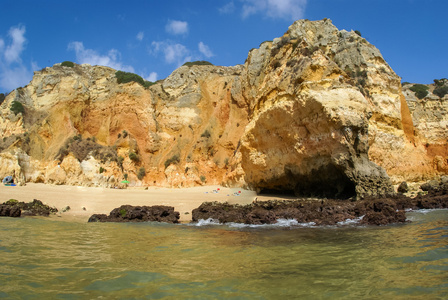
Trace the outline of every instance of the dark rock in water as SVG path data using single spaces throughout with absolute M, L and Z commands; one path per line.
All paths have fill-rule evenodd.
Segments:
M 404 182 L 401 182 L 397 189 L 397 192 L 400 193 L 405 193 L 409 191 L 409 188 L 406 181 L 402 181 Z
M 49 216 L 51 213 L 55 213 L 59 211 L 57 209 L 44 204 L 39 200 L 35 199 L 31 202 L 27 203 L 23 202 L 20 202 L 14 199 L 11 199 L 7 201 L 2 204 L 11 207 L 15 207 L 21 210 L 21 215 L 24 216 Z
M 95 214 L 90 217 L 88 222 L 155 222 L 178 223 L 179 218 L 180 216 L 179 212 L 174 211 L 174 207 L 166 206 L 158 205 L 160 206 L 139 206 L 123 205 L 118 208 L 113 209 L 108 216 L 104 214 Z
M 9 217 L 20 217 L 21 215 L 21 210 L 18 206 L 14 206 L 2 204 L 0 206 L 0 216 Z
M 386 225 L 392 223 L 402 223 L 406 221 L 405 210 L 397 210 L 397 205 L 393 199 L 378 199 L 366 202 L 366 212 L 361 222 L 362 224 L 379 225 Z
M 276 223 L 278 219 L 295 219 L 300 223 L 306 223 L 313 222 L 317 225 L 333 225 L 348 219 L 355 219 L 363 216 L 361 224 L 378 225 L 384 225 L 392 223 L 402 223 L 406 221 L 405 210 L 410 209 L 448 208 L 448 191 L 438 191 L 428 195 L 411 198 L 400 195 L 389 196 L 388 198 L 372 199 L 367 199 L 358 201 L 336 200 L 292 200 L 280 201 L 276 200 L 264 201 L 258 201 L 248 205 L 231 205 L 227 203 L 209 202 L 205 202 L 192 211 L 192 218 L 193 222 L 197 222 L 198 220 L 211 218 L 217 220 L 221 223 L 227 223 L 231 222 L 249 224 L 272 224 Z
M 230 222 L 261 225 L 262 224 L 272 224 L 276 223 L 278 219 L 295 219 L 301 223 L 315 222 L 318 225 L 333 225 L 339 222 L 359 217 L 364 210 L 356 210 L 355 202 L 345 201 L 326 200 L 318 201 L 296 201 L 290 200 L 284 201 L 273 200 L 269 201 L 256 202 L 248 205 L 231 205 L 227 203 L 207 202 L 192 211 L 192 217 L 193 221 L 210 218 L 215 219 L 222 223 L 228 223 Z
M 88 222 L 107 222 L 107 220 L 108 216 L 105 214 L 95 214 L 93 215 L 89 218 Z

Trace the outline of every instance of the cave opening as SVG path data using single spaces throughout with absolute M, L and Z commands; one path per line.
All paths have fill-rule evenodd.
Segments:
M 268 184 L 258 187 L 260 190 L 259 195 L 279 196 L 307 198 L 309 197 L 316 198 L 341 199 L 348 199 L 356 196 L 355 183 L 350 180 L 342 168 L 340 168 L 330 163 L 317 169 L 313 169 L 309 174 L 295 174 L 288 169 L 282 180 L 285 184 L 278 184 L 279 179 L 275 180 L 277 184 L 273 185 Z
M 296 196 L 300 197 L 316 197 L 323 198 L 344 199 L 348 199 L 356 196 L 355 182 L 351 181 L 342 169 L 332 164 L 329 164 L 313 170 L 309 174 L 303 175 L 295 175 L 295 181 L 296 183 L 294 191 Z
M 279 187 L 275 188 L 264 188 L 260 190 L 259 195 L 268 195 L 272 196 L 276 195 L 281 196 L 289 196 L 294 197 L 295 195 L 294 189 L 282 188 L 283 187 Z

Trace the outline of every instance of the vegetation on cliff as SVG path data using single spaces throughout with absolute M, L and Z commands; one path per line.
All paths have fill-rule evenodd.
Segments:
M 89 154 L 90 154 L 97 159 L 103 162 L 110 161 L 114 161 L 118 162 L 118 156 L 116 151 L 113 147 L 109 146 L 103 146 L 97 143 L 95 138 L 91 138 L 83 139 L 81 135 L 78 135 L 68 139 L 64 145 L 59 151 L 56 157 L 61 163 L 66 155 L 67 156 L 70 152 L 80 162 L 86 159 Z
M 135 82 L 146 88 L 156 83 L 144 80 L 141 76 L 130 72 L 118 71 L 115 74 L 118 83 L 120 84 L 124 83 Z
M 428 90 L 429 90 L 428 86 L 421 84 L 415 84 L 409 89 L 414 92 L 417 98 L 422 99 L 428 95 Z
M 207 61 L 195 61 L 191 62 L 186 62 L 182 65 L 185 66 L 191 67 L 194 66 L 209 65 L 213 65 L 213 64 Z
M 61 66 L 66 67 L 70 67 L 70 68 L 74 67 L 75 64 L 73 62 L 69 61 L 65 61 L 61 63 Z
M 434 80 L 435 88 L 433 91 L 433 94 L 437 95 L 438 97 L 443 98 L 447 93 L 448 95 L 448 79 L 444 78 L 438 80 L 436 79 Z
M 22 113 L 22 115 L 25 111 L 23 104 L 17 101 L 13 101 L 11 105 L 10 110 L 16 115 L 20 113 Z

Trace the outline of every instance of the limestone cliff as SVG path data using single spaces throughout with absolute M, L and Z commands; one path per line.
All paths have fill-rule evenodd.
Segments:
M 437 174 L 446 174 L 448 171 L 448 106 L 448 79 L 435 80 L 435 84 L 427 85 L 416 84 L 417 86 L 426 87 L 427 94 L 418 98 L 415 92 L 411 90 L 415 85 L 407 83 L 403 84 L 403 94 L 408 104 L 414 126 L 416 141 L 416 146 L 421 152 L 425 153 L 425 158 L 421 161 L 421 165 L 432 175 Z
M 1 176 L 14 173 L 16 180 L 62 184 L 117 186 L 125 177 L 134 185 L 150 185 L 182 187 L 204 184 L 219 184 L 246 186 L 259 190 L 290 190 L 299 195 L 315 195 L 344 198 L 389 193 L 392 189 L 392 183 L 397 181 L 426 179 L 447 171 L 445 166 L 434 164 L 435 157 L 446 161 L 446 113 L 437 119 L 437 112 L 446 111 L 445 98 L 440 100 L 440 105 L 431 104 L 433 111 L 413 100 L 411 93 L 402 90 L 400 79 L 383 59 L 378 49 L 354 32 L 340 31 L 327 19 L 320 21 L 297 20 L 282 37 L 261 44 L 259 48 L 251 50 L 244 65 L 229 67 L 206 65 L 182 66 L 165 79 L 147 88 L 135 82 L 118 84 L 114 69 L 99 66 L 77 65 L 70 67 L 58 65 L 36 72 L 30 84 L 9 94 L 0 107 L 0 130 L 3 138 L 0 142 Z M 23 104 L 24 112 L 15 114 L 10 108 L 14 101 Z M 430 151 L 437 148 L 437 156 Z

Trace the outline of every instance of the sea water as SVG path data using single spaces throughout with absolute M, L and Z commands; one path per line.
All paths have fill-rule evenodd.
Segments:
M 283 220 L 276 226 L 217 225 L 211 220 L 191 225 L 176 225 L 149 223 L 91 223 L 71 222 L 45 218 L 0 218 L 0 298 L 17 299 L 280 299 L 448 299 L 448 209 L 407 213 L 410 223 L 378 227 L 353 225 L 348 222 L 339 226 L 317 227 L 312 224 L 300 224 L 292 220 Z

